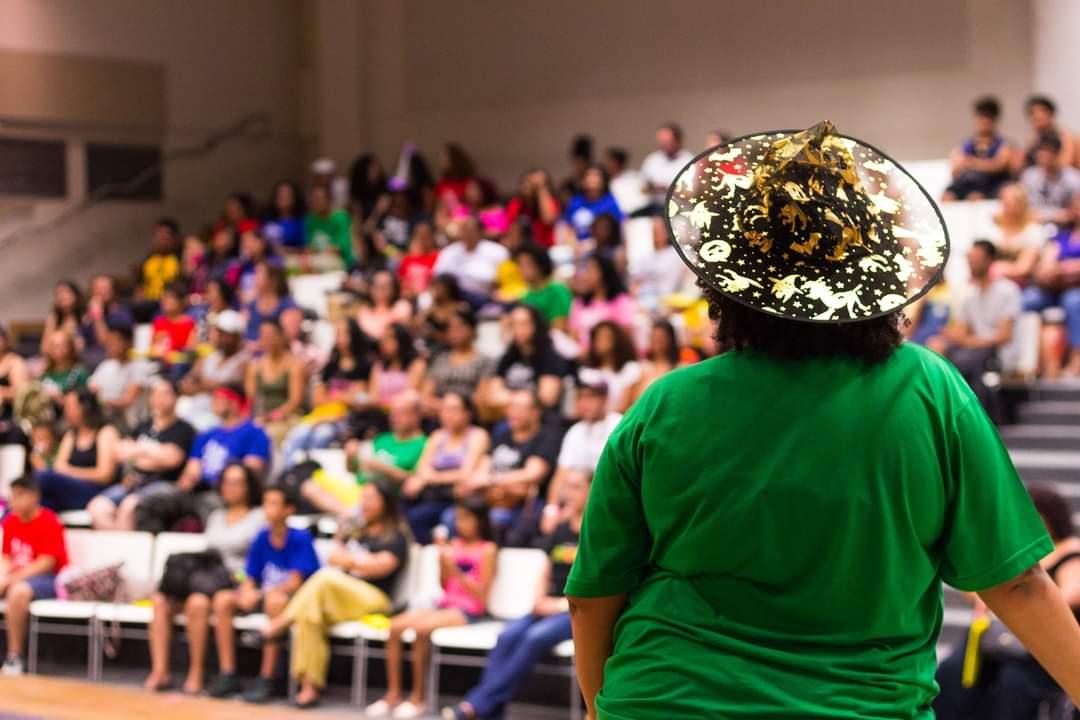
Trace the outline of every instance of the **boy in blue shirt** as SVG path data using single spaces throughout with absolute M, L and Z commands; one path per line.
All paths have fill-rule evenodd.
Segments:
M 214 607 L 219 629 L 228 628 L 222 632 L 231 632 L 233 616 L 238 612 L 244 614 L 262 611 L 271 619 L 281 613 L 292 595 L 308 577 L 318 570 L 320 565 L 310 533 L 288 527 L 287 520 L 296 510 L 296 500 L 282 486 L 271 486 L 264 491 L 263 510 L 269 525 L 257 535 L 249 550 L 245 578 L 237 590 L 215 594 Z M 253 686 L 243 697 L 249 702 L 266 703 L 273 696 L 273 676 L 280 654 L 280 643 L 268 642 L 264 644 L 260 674 Z M 231 695 L 240 690 L 236 675 L 220 677 L 211 694 L 220 697 Z

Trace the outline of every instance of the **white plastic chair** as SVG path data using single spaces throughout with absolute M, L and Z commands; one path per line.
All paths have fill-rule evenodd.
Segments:
M 541 550 L 508 548 L 499 551 L 495 579 L 489 596 L 488 609 L 494 620 L 469 625 L 435 630 L 431 637 L 431 664 L 429 670 L 429 691 L 432 705 L 439 706 L 439 670 L 442 664 L 482 668 L 487 664 L 486 655 L 466 654 L 454 651 L 487 652 L 494 648 L 499 636 L 505 627 L 505 621 L 519 618 L 531 612 L 547 560 L 546 555 Z M 573 720 L 579 720 L 582 713 L 579 690 L 573 663 L 552 665 L 537 665 L 536 670 L 570 678 L 570 715 Z M 562 643 L 552 650 L 556 657 L 572 659 L 572 641 L 569 647 Z
M 24 473 L 26 458 L 26 448 L 20 444 L 0 445 L 0 498 L 7 499 L 10 495 L 10 484 Z
M 121 563 L 120 571 L 126 589 L 150 581 L 153 537 L 150 533 L 111 531 L 65 530 L 65 542 L 70 565 L 86 572 Z M 93 680 L 101 679 L 101 639 L 96 618 L 99 607 L 114 604 L 64 600 L 39 600 L 31 603 L 28 645 L 28 666 L 31 673 L 37 672 L 38 638 L 41 633 L 86 637 L 88 641 L 88 677 Z

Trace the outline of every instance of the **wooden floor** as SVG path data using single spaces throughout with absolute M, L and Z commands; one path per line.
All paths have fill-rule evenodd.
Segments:
M 203 698 L 189 698 L 177 693 L 150 694 L 137 689 L 31 675 L 18 678 L 0 678 L 0 718 L 9 713 L 21 718 L 56 720 L 124 720 L 128 719 L 183 720 L 251 720 L 253 716 L 263 720 L 295 720 L 313 717 L 312 713 L 272 706 L 255 708 L 238 701 L 220 701 Z M 331 717 L 341 717 L 335 713 L 327 713 Z

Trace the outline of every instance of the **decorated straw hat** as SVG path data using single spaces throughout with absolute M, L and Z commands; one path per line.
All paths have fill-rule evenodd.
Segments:
M 827 120 L 805 131 L 775 131 L 742 137 L 697 155 L 679 174 L 668 192 L 667 217 L 671 237 L 682 258 L 705 283 L 726 296 L 751 308 L 798 321 L 839 323 L 866 320 L 895 312 L 927 292 L 943 274 L 949 250 L 948 232 L 935 202 L 906 170 L 872 145 L 838 134 Z

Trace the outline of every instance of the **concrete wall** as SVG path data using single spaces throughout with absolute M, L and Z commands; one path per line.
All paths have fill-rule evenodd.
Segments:
M 0 248 L 0 320 L 42 316 L 56 278 L 70 276 L 83 281 L 95 272 L 127 267 L 143 253 L 151 221 L 163 212 L 177 216 L 191 230 L 222 202 L 225 195 L 233 189 L 249 189 L 263 199 L 275 178 L 299 174 L 308 150 L 299 133 L 299 80 L 303 67 L 299 0 L 93 0 L 0 0 L 0 49 L 65 56 L 65 67 L 98 67 L 102 59 L 159 67 L 164 72 L 165 116 L 160 128 L 136 112 L 126 118 L 89 119 L 80 116 L 85 103 L 70 102 L 68 118 L 63 116 L 64 97 L 51 97 L 49 124 L 37 127 L 31 114 L 0 117 L 0 134 L 69 139 L 69 200 L 77 199 L 82 183 L 81 142 L 94 139 L 119 141 L 162 140 L 167 151 L 201 142 L 205 136 L 249 113 L 266 112 L 270 120 L 264 132 L 222 146 L 204 157 L 180 161 L 168 167 L 164 176 L 165 198 L 161 204 L 107 203 L 44 235 Z M 26 223 L 46 221 L 65 209 L 66 203 L 46 202 L 0 197 L 0 238 Z
M 651 147 L 653 127 L 668 119 L 682 123 L 691 146 L 699 148 L 708 129 L 721 128 L 737 134 L 763 129 L 802 127 L 829 117 L 843 131 L 874 141 L 900 158 L 941 158 L 968 128 L 970 100 L 978 93 L 996 92 L 1006 104 L 1005 128 L 1015 136 L 1024 130 L 1020 105 L 1032 82 L 1032 10 L 1027 0 L 817 0 L 813 2 L 700 0 L 659 3 L 646 0 L 551 0 L 541 3 L 508 3 L 492 0 L 434 3 L 418 0 L 367 2 L 361 29 L 368 39 L 363 81 L 368 90 L 364 119 L 356 125 L 387 163 L 393 163 L 402 140 L 413 139 L 430 153 L 445 139 L 457 139 L 473 151 L 482 169 L 506 184 L 531 163 L 564 173 L 569 139 L 579 131 L 594 133 L 600 148 L 612 143 L 630 148 L 637 163 Z
M 1076 77 L 1080 65 L 1080 4 L 1072 0 L 1034 0 L 1033 34 L 1036 39 L 1034 50 L 1033 89 L 1050 95 L 1057 101 L 1062 124 L 1074 132 L 1080 130 L 1080 83 Z

